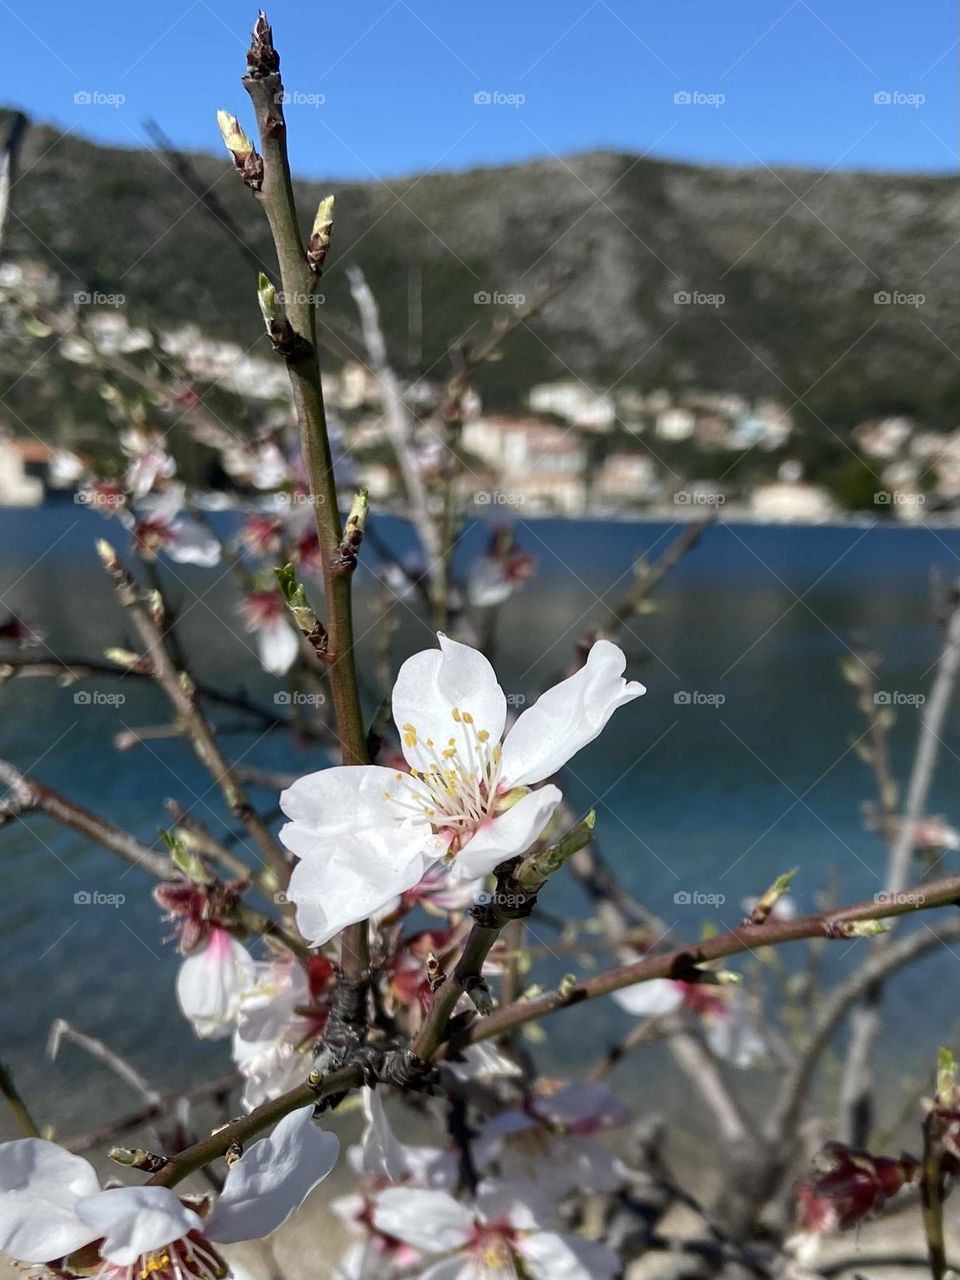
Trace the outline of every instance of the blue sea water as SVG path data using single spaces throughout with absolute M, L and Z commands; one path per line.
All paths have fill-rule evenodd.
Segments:
M 893 764 L 905 777 L 920 716 L 913 697 L 928 690 L 940 637 L 930 609 L 930 574 L 957 577 L 960 533 L 937 528 L 715 526 L 656 590 L 656 609 L 632 620 L 624 637 L 631 675 L 646 682 L 647 696 L 618 713 L 606 734 L 574 760 L 566 785 L 575 810 L 597 806 L 600 843 L 628 889 L 673 926 L 678 939 L 696 936 L 705 918 L 722 927 L 741 919 L 743 897 L 758 893 L 781 871 L 797 865 L 795 896 L 801 909 L 812 908 L 825 887 L 841 901 L 870 897 L 882 886 L 884 846 L 861 822 L 861 803 L 873 796 L 873 779 L 852 748 L 863 727 L 839 664 L 858 638 L 885 654 L 883 688 L 901 702 L 893 730 Z M 76 1132 L 136 1105 L 136 1100 L 69 1046 L 53 1064 L 42 1053 L 50 1022 L 59 1015 L 113 1045 L 158 1086 L 174 1089 L 226 1069 L 228 1045 L 195 1041 L 176 1008 L 172 981 L 179 961 L 149 895 L 150 879 L 41 815 L 0 828 L 0 1052 L 41 1117 Z M 106 679 L 66 688 L 49 679 L 17 679 L 0 686 L 0 756 L 152 843 L 169 820 L 163 801 L 173 796 L 219 833 L 232 827 L 205 772 L 183 741 L 161 739 L 120 755 L 110 743 L 117 730 L 167 720 L 163 695 L 144 682 Z M 667 523 L 542 520 L 517 522 L 517 540 L 538 562 L 537 576 L 502 610 L 496 661 L 505 690 L 521 706 L 566 670 L 576 641 L 627 589 L 637 555 L 658 556 L 680 529 Z M 56 505 L 25 511 L 0 510 L 0 617 L 13 610 L 40 628 L 51 651 L 73 658 L 95 657 L 131 638 L 93 549 L 96 536 L 118 537 L 118 528 L 80 506 Z M 259 671 L 228 574 L 170 566 L 165 572 L 196 677 L 272 704 L 280 685 Z M 890 994 L 881 1065 L 892 1083 L 920 1067 L 956 1027 L 956 957 L 942 951 L 900 976 Z M 556 1070 L 585 1065 L 630 1023 L 605 999 L 555 1016 L 543 1051 Z M 265 768 L 305 773 L 322 763 L 317 748 L 238 725 L 236 714 L 217 711 L 229 754 Z M 955 712 L 947 725 L 931 810 L 957 823 L 956 785 L 960 740 Z M 396 661 L 431 642 L 430 631 L 408 602 L 395 606 L 390 644 Z M 367 571 L 357 582 L 360 652 L 372 660 L 383 631 Z M 578 915 L 584 906 L 574 883 L 552 884 L 545 904 L 555 916 Z M 411 532 L 397 520 L 380 519 L 378 536 L 403 551 L 412 548 Z M 829 950 L 827 974 L 838 974 L 857 961 L 859 943 Z M 77 693 L 91 688 L 123 695 L 120 705 L 77 702 Z M 668 1101 L 678 1086 L 658 1069 L 644 1087 Z M 559 955 L 541 971 L 544 982 L 582 964 Z M 460 548 L 465 561 L 483 544 L 487 530 L 477 523 Z M 77 902 L 76 894 L 123 895 L 120 906 Z M 639 1056 L 620 1072 L 628 1084 L 648 1068 Z M 723 897 L 707 907 L 682 902 L 683 894 Z M 254 790 L 255 800 L 275 815 L 276 795 Z M 542 924 L 537 933 L 548 946 L 556 937 Z

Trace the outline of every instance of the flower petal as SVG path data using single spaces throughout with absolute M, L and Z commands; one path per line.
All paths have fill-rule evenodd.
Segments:
M 475 1222 L 473 1213 L 445 1191 L 396 1187 L 384 1190 L 379 1195 L 373 1217 L 374 1225 L 378 1231 L 401 1240 L 429 1253 L 445 1252 L 463 1246 L 471 1237 Z
M 634 1016 L 655 1016 L 672 1012 L 682 1004 L 684 999 L 684 989 L 682 985 L 669 979 L 659 978 L 635 984 L 612 993 L 612 998 L 627 1012 Z
M 229 1168 L 223 1190 L 205 1226 L 205 1233 L 213 1242 L 228 1244 L 264 1237 L 276 1230 L 299 1208 L 309 1194 L 333 1169 L 337 1161 L 340 1145 L 337 1136 L 316 1126 L 313 1121 L 313 1109 L 311 1105 L 289 1114 L 280 1121 L 269 1136 L 256 1142 Z
M 517 1247 L 533 1280 L 610 1280 L 620 1272 L 620 1262 L 616 1254 L 604 1245 L 575 1236 L 549 1232 L 538 1232 L 521 1239 Z
M 281 617 L 266 623 L 258 628 L 258 645 L 261 665 L 269 673 L 279 676 L 285 675 L 295 661 L 299 651 L 299 642 L 292 628 L 285 619 Z
M 203 1221 L 197 1213 L 185 1207 L 173 1191 L 164 1187 L 143 1186 L 118 1188 L 99 1192 L 80 1200 L 77 1205 L 77 1215 L 94 1233 L 93 1238 L 104 1237 L 99 1250 L 105 1259 L 120 1266 L 130 1266 L 143 1254 L 160 1248 L 186 1236 L 192 1230 L 203 1230 Z
M 218 564 L 221 556 L 220 544 L 214 535 L 204 526 L 190 517 L 184 516 L 174 521 L 170 528 L 170 540 L 164 547 L 165 553 L 176 562 L 209 568 Z
M 312 946 L 322 946 L 348 925 L 367 918 L 381 909 L 393 898 L 417 885 L 425 872 L 447 847 L 424 826 L 395 826 L 376 830 L 367 830 L 339 837 L 335 850 L 322 857 L 305 857 L 293 870 L 286 898 L 295 904 L 298 929 Z
M 75 1210 L 76 1201 L 99 1191 L 99 1179 L 91 1164 L 54 1143 L 39 1139 L 26 1138 L 5 1143 L 0 1148 L 0 1250 L 21 1262 L 30 1263 L 48 1262 L 66 1255 L 95 1239 L 97 1235 L 77 1218 Z
M 432 739 L 440 749 L 453 736 L 460 742 L 463 727 L 453 719 L 453 709 L 471 714 L 475 730 L 487 730 L 493 743 L 500 742 L 506 718 L 506 700 L 492 666 L 482 653 L 439 633 L 440 648 L 422 651 L 405 661 L 398 674 L 392 700 L 394 719 L 400 731 L 404 755 L 411 768 L 426 769 L 435 761 L 435 755 L 423 746 L 411 744 L 403 726 L 414 726 L 418 745 Z
M 215 926 L 203 947 L 186 958 L 181 965 L 176 982 L 176 993 L 181 1010 L 191 1022 L 198 1037 L 212 1039 L 230 1035 L 239 1007 L 241 994 L 255 979 L 255 963 L 245 948 L 224 929 Z
M 503 743 L 502 777 L 511 786 L 533 784 L 551 776 L 580 750 L 598 737 L 615 710 L 647 692 L 642 683 L 625 681 L 622 676 L 626 663 L 625 655 L 619 647 L 606 640 L 598 640 L 593 644 L 584 666 L 573 675 L 545 692 L 534 705 L 520 715 Z
M 377 766 L 336 766 L 300 778 L 280 794 L 280 808 L 291 821 L 280 830 L 280 840 L 298 857 L 309 857 L 312 853 L 321 851 L 324 845 L 336 847 L 340 836 L 372 828 L 395 826 L 402 812 L 384 794 L 396 789 L 396 771 Z
M 488 874 L 500 863 L 509 858 L 526 852 L 540 836 L 562 799 L 561 791 L 551 784 L 530 792 L 515 803 L 511 808 L 479 828 L 477 832 L 456 856 L 451 865 L 451 876 L 461 880 L 475 878 Z

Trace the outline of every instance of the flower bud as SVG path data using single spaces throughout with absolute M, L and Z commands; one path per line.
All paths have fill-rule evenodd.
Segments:
M 263 160 L 254 148 L 252 143 L 240 125 L 236 117 L 220 109 L 217 113 L 217 122 L 226 147 L 232 156 L 236 167 L 241 174 L 245 183 L 254 190 L 261 190 L 264 174 Z
M 325 260 L 330 243 L 333 223 L 333 214 L 335 198 L 331 194 L 320 201 L 306 250 L 306 260 L 312 272 L 319 276 Z

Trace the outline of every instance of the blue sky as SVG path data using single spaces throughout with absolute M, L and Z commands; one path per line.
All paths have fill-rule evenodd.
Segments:
M 958 168 L 957 15 L 954 0 L 926 0 L 912 4 L 873 0 L 575 0 L 350 0 L 346 3 L 276 0 L 268 10 L 283 59 L 286 88 L 293 95 L 291 147 L 295 169 L 307 176 L 368 178 L 520 160 L 606 147 L 698 162 L 948 172 Z M 239 76 L 254 8 L 244 0 L 40 0 L 0 0 L 0 44 L 5 49 L 3 99 L 63 128 L 125 146 L 143 143 L 142 119 L 152 116 L 179 145 L 199 149 L 219 148 L 213 113 L 221 105 L 251 121 Z

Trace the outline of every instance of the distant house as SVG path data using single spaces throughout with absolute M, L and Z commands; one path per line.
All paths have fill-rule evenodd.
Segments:
M 593 391 L 590 387 L 572 378 L 538 385 L 532 388 L 528 397 L 528 405 L 535 413 L 549 413 L 562 418 L 583 429 L 605 431 L 610 429 L 616 420 L 616 407 L 611 396 Z
M 656 435 L 663 440 L 677 442 L 689 440 L 693 436 L 696 425 L 695 415 L 688 409 L 677 406 L 662 409 L 656 416 Z
M 879 420 L 866 421 L 853 428 L 852 437 L 859 450 L 868 456 L 883 459 L 890 459 L 895 457 L 910 439 L 914 429 L 913 421 L 905 417 L 889 417 Z
M 47 469 L 54 452 L 50 447 L 39 442 L 0 437 L 0 506 L 25 507 L 39 505 L 44 499 L 44 483 L 38 474 L 30 474 Z
M 778 481 L 757 486 L 750 497 L 750 509 L 755 518 L 772 522 L 789 521 L 820 522 L 829 520 L 836 512 L 835 504 L 827 490 L 813 484 Z
M 615 452 L 606 458 L 593 483 L 593 495 L 597 501 L 614 505 L 628 505 L 648 501 L 656 495 L 659 486 L 657 468 L 652 458 L 645 454 L 632 452 Z

